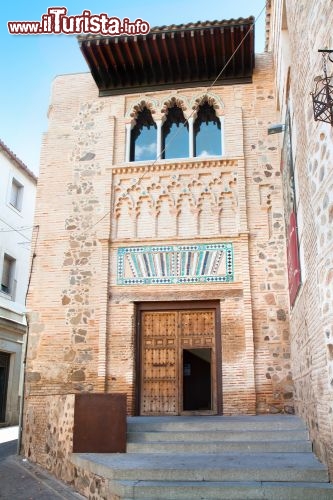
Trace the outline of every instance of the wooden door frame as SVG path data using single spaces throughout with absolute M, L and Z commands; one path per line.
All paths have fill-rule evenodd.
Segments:
M 11 353 L 5 351 L 1 351 L 0 353 L 2 357 L 1 367 L 4 368 L 5 372 L 4 383 L 4 391 L 0 410 L 0 422 L 2 423 L 6 421 L 7 403 L 9 402 L 7 401 L 8 395 L 8 386 L 9 378 L 11 363 Z M 2 417 L 3 415 L 3 419 L 1 419 Z
M 140 415 L 141 410 L 140 406 L 141 396 L 142 353 L 141 346 L 142 341 L 141 322 L 141 313 L 145 311 L 168 311 L 215 309 L 215 341 L 216 363 L 215 367 L 216 375 L 216 393 L 217 415 L 223 415 L 222 386 L 222 376 L 221 327 L 220 302 L 216 300 L 192 300 L 194 301 L 146 302 L 135 303 L 136 313 L 136 325 L 135 360 L 136 379 L 135 388 L 135 414 Z

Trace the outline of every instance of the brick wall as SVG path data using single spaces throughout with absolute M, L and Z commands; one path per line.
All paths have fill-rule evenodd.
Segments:
M 298 227 L 300 243 L 302 284 L 290 317 L 291 333 L 291 357 L 295 386 L 295 405 L 297 411 L 307 423 L 315 450 L 321 459 L 329 464 L 331 477 L 333 473 L 333 362 L 333 329 L 332 285 L 333 281 L 333 232 L 332 228 L 333 212 L 333 176 L 332 171 L 333 139 L 333 128 L 328 124 L 314 121 L 310 92 L 314 89 L 314 78 L 322 73 L 321 57 L 317 50 L 326 47 L 332 48 L 333 38 L 329 28 L 333 22 L 332 3 L 328 0 L 320 0 L 313 2 L 291 0 L 286 2 L 283 13 L 283 2 L 275 0 L 272 4 L 271 46 L 276 64 L 277 92 L 280 96 L 281 118 L 283 122 L 287 96 L 289 91 L 293 137 L 293 150 L 296 186 L 296 202 L 298 210 Z M 290 40 L 288 50 L 284 50 L 286 37 Z M 332 64 L 328 63 L 328 74 L 332 72 Z M 289 89 L 287 74 L 290 64 Z
M 136 392 L 135 351 L 135 303 L 150 301 L 219 300 L 221 313 L 222 399 L 225 414 L 292 411 L 292 385 L 289 355 L 288 312 L 284 231 L 278 144 L 276 137 L 267 136 L 267 126 L 276 119 L 271 55 L 258 55 L 252 84 L 218 87 L 211 91 L 225 124 L 225 157 L 221 159 L 186 159 L 182 161 L 162 160 L 150 167 L 145 164 L 125 164 L 125 125 L 130 121 L 134 106 L 143 100 L 154 102 L 157 119 L 164 103 L 180 94 L 188 114 L 194 101 L 207 92 L 204 88 L 150 94 L 99 98 L 89 74 L 57 77 L 53 85 L 52 100 L 49 112 L 49 129 L 44 139 L 39 187 L 37 197 L 36 222 L 40 227 L 34 269 L 29 297 L 30 327 L 25 407 L 27 423 L 32 412 L 36 423 L 34 430 L 27 424 L 24 431 L 24 450 L 34 460 L 46 464 L 45 443 L 51 439 L 48 423 L 58 426 L 46 407 L 57 405 L 58 399 L 80 391 L 107 392 L 128 392 L 128 413 L 133 413 Z M 117 249 L 124 246 L 222 242 L 234 243 L 234 282 L 216 283 L 160 285 L 117 285 Z M 57 471 L 63 459 L 61 453 L 47 467 Z

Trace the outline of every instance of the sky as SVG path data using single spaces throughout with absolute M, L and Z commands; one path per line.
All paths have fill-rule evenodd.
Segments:
M 140 18 L 148 22 L 150 27 L 209 20 L 218 20 L 252 16 L 257 18 L 265 5 L 265 0 L 182 0 L 159 1 L 155 0 L 108 0 L 65 0 L 60 3 L 51 3 L 44 0 L 35 0 L 31 3 L 24 0 L 13 0 L 2 4 L 0 14 L 1 69 L 0 88 L 0 139 L 38 176 L 41 141 L 43 133 L 47 131 L 47 116 L 52 82 L 56 75 L 74 73 L 87 72 L 88 68 L 79 48 L 76 35 L 12 35 L 8 33 L 7 21 L 40 21 L 42 16 L 51 7 L 66 7 L 69 15 L 80 15 L 85 8 L 93 14 L 107 13 L 109 17 L 114 16 L 122 19 L 126 17 L 131 21 Z M 256 24 L 255 33 L 256 53 L 264 51 L 264 38 L 265 12 L 262 12 Z

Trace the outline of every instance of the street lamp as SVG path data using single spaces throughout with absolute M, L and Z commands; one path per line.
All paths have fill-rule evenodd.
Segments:
M 327 71 L 327 61 L 333 62 L 331 54 L 333 54 L 333 50 L 327 49 L 321 49 L 317 51 L 322 53 L 322 60 L 324 76 L 319 76 L 315 78 L 316 85 L 314 90 L 311 92 L 313 104 L 314 117 L 315 121 L 322 121 L 331 124 L 333 127 L 333 75 L 328 76 Z

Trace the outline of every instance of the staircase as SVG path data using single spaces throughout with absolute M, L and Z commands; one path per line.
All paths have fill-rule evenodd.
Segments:
M 109 498 L 153 500 L 237 499 L 312 500 L 333 500 L 333 485 L 328 482 L 327 468 L 314 456 L 305 426 L 298 417 L 281 415 L 268 416 L 210 417 L 128 417 L 128 441 L 126 454 L 89 454 L 73 455 L 73 461 L 76 465 L 108 479 Z

